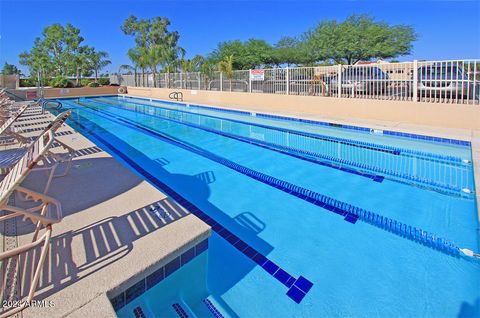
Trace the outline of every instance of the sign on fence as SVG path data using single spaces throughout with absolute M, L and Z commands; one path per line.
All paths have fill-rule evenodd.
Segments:
M 250 70 L 250 80 L 255 81 L 264 81 L 264 78 L 265 70 L 261 69 L 252 69 L 254 70 Z
M 26 91 L 26 99 L 29 100 L 36 99 L 37 97 L 37 92 L 35 91 Z

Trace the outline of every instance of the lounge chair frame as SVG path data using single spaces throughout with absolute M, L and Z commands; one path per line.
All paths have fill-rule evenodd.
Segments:
M 63 123 L 70 114 L 70 110 L 58 116 L 56 120 L 49 125 L 49 129 L 44 132 L 31 145 L 26 152 L 0 183 L 0 210 L 4 210 L 7 214 L 0 217 L 0 221 L 4 221 L 13 218 L 20 217 L 31 220 L 35 227 L 32 242 L 11 250 L 0 253 L 0 261 L 3 262 L 9 258 L 16 257 L 33 249 L 41 245 L 40 255 L 27 296 L 20 306 L 7 309 L 0 314 L 0 318 L 8 317 L 22 311 L 33 300 L 48 251 L 52 234 L 52 225 L 61 221 L 62 217 L 62 211 L 60 202 L 52 197 L 25 188 L 20 185 L 34 168 L 47 154 L 54 141 L 54 133 Z M 33 201 L 36 205 L 28 208 L 24 208 L 8 205 L 9 197 L 15 193 L 20 193 Z M 44 229 L 44 233 L 40 235 L 41 229 Z

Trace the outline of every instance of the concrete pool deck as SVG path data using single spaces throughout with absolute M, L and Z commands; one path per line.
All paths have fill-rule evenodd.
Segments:
M 59 129 L 57 138 L 76 150 L 72 168 L 67 176 L 54 179 L 48 194 L 62 202 L 63 220 L 54 226 L 50 247 L 40 281 L 34 299 L 47 301 L 54 306 L 27 308 L 20 314 L 24 317 L 116 317 L 108 297 L 113 297 L 169 262 L 180 254 L 210 236 L 210 227 L 135 174 L 78 132 L 67 126 Z M 3 228 L 0 234 L 2 243 L 6 238 L 19 246 L 31 241 L 32 224 L 16 218 L 16 235 L 4 235 Z M 18 300 L 28 292 L 32 265 L 27 262 L 18 269 L 14 285 Z M 33 172 L 22 185 L 33 190 L 41 190 L 46 179 L 45 172 Z M 29 128 L 40 129 L 46 124 L 35 124 L 46 120 L 33 115 L 30 120 L 21 121 L 30 123 Z M 151 213 L 152 207 L 168 212 L 160 218 Z M 22 205 L 21 201 L 15 197 L 15 204 Z M 8 246 L 1 244 L 2 250 Z M 35 255 L 35 250 L 29 255 Z

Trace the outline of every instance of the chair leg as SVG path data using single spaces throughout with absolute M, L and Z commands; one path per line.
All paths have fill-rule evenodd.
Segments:
M 27 301 L 31 301 L 32 300 L 37 287 L 38 282 L 42 271 L 45 259 L 49 249 L 52 230 L 52 226 L 51 225 L 47 225 L 46 229 L 47 233 L 40 257 L 34 276 L 29 292 L 27 299 Z

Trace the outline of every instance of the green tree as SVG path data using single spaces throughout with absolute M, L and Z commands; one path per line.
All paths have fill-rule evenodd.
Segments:
M 210 58 L 217 62 L 217 63 L 224 60 L 228 57 L 233 55 L 234 59 L 233 68 L 238 70 L 256 68 L 269 65 L 275 62 L 274 51 L 272 47 L 266 41 L 259 39 L 250 39 L 245 42 L 238 40 L 223 42 L 219 43 L 216 49 L 210 54 Z
M 199 72 L 203 63 L 204 63 L 205 59 L 204 57 L 200 55 L 196 55 L 194 58 L 190 59 L 183 59 L 179 61 L 180 67 L 182 72 Z
M 166 68 L 175 65 L 177 58 L 184 54 L 184 50 L 177 46 L 179 38 L 178 32 L 168 30 L 170 23 L 169 19 L 161 17 L 157 17 L 152 19 L 138 19 L 133 15 L 126 19 L 121 27 L 122 31 L 126 34 L 134 37 L 136 46 L 133 52 L 137 64 L 140 60 L 143 65 L 148 66 L 153 73 L 154 85 L 157 86 L 157 81 L 158 67 Z M 144 70 L 142 68 L 142 75 Z
M 21 72 L 15 65 L 5 62 L 3 69 L 2 68 L 1 74 L 6 75 L 16 75 L 16 74 L 20 75 L 21 73 Z
M 284 64 L 288 66 L 292 65 L 307 64 L 314 62 L 311 57 L 311 54 L 308 54 L 305 47 L 305 43 L 295 37 L 284 36 L 274 45 L 274 63 L 278 66 Z
M 137 85 L 137 68 L 141 69 L 142 78 L 141 76 L 142 82 L 142 86 L 145 86 L 145 71 L 147 67 L 146 55 L 141 52 L 145 49 L 143 48 L 132 48 L 128 50 L 127 54 L 130 60 L 133 62 L 135 71 L 135 85 Z
M 45 27 L 42 33 L 43 39 L 39 44 L 43 46 L 49 58 L 49 62 L 55 70 L 53 75 L 66 75 L 68 71 L 67 72 L 67 68 L 69 61 L 69 55 L 67 51 L 66 35 L 66 31 L 64 27 L 57 23 L 50 26 Z
M 374 58 L 393 58 L 398 56 L 411 54 L 413 43 L 417 37 L 412 27 L 404 25 L 390 25 L 386 23 L 375 21 L 373 17 L 366 15 L 352 15 L 344 21 L 340 23 L 334 20 L 320 22 L 318 25 L 304 34 L 307 51 L 312 54 L 314 60 L 319 61 L 331 59 L 338 63 L 342 63 L 353 64 L 360 60 L 368 60 Z
M 93 47 L 90 53 L 89 51 L 89 58 L 92 69 L 93 68 L 95 76 L 95 82 L 98 82 L 98 72 L 102 69 L 112 63 L 111 62 L 111 61 L 107 59 L 108 57 L 108 53 L 104 51 L 96 51 Z
M 38 81 L 41 81 L 41 84 L 45 84 L 42 82 L 48 77 L 54 74 L 57 69 L 53 63 L 51 58 L 45 45 L 39 37 L 34 40 L 34 44 L 30 52 L 22 52 L 19 56 L 20 61 L 18 62 L 22 65 L 28 66 L 30 74 L 36 77 Z M 40 78 L 37 78 L 39 74 Z
M 80 30 L 69 23 L 64 26 L 58 23 L 45 27 L 42 32 L 42 36 L 35 39 L 32 49 L 20 54 L 20 64 L 28 66 L 31 74 L 40 75 L 42 81 L 49 77 L 66 76 L 74 75 L 76 78 L 76 84 L 79 85 L 81 76 L 90 76 L 95 71 L 96 75 L 101 68 L 105 58 L 101 58 L 97 63 L 93 54 L 96 53 L 95 49 L 83 44 L 84 39 L 80 34 Z
M 136 68 L 133 66 L 127 64 L 123 64 L 119 66 L 119 74 L 130 75 L 134 74 Z
M 199 72 L 203 75 L 204 75 L 205 83 L 205 87 L 208 87 L 208 82 L 212 79 L 213 79 L 217 70 L 217 66 L 215 62 L 211 59 L 207 58 L 205 60 L 204 58 L 199 68 Z
M 126 64 L 122 64 L 119 68 L 119 74 L 124 74 L 129 75 L 133 74 L 134 76 L 134 83 L 136 87 L 137 85 L 137 65 L 133 66 Z
M 232 89 L 232 81 L 234 73 L 234 69 L 233 67 L 234 63 L 234 59 L 233 55 L 230 55 L 225 57 L 222 61 L 218 62 L 217 65 L 218 71 L 222 72 L 229 80 L 230 82 L 230 92 Z

